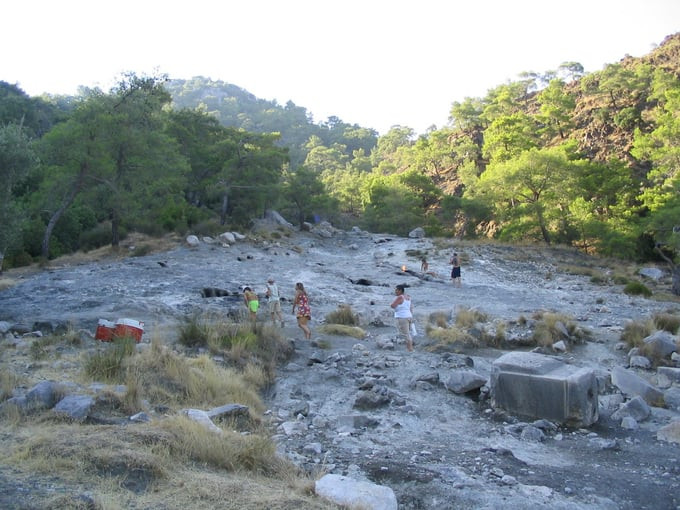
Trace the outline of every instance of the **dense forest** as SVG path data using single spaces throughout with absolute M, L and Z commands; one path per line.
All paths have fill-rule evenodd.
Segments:
M 273 208 L 295 223 L 325 219 L 341 227 L 357 225 L 371 231 L 404 234 L 421 225 L 431 235 L 570 245 L 589 252 L 638 260 L 661 258 L 673 265 L 680 247 L 680 34 L 674 34 L 643 58 L 628 57 L 588 74 L 578 62 L 565 62 L 553 71 L 520 73 L 517 79 L 490 89 L 485 96 L 452 102 L 447 126 L 418 135 L 408 126 L 394 126 L 385 134 L 331 117 L 317 124 L 304 107 L 259 99 L 235 85 L 199 77 L 187 81 L 126 73 L 110 91 L 82 88 L 76 96 L 29 97 L 18 86 L 0 81 L 0 269 L 110 244 L 115 247 L 131 230 L 158 236 L 167 232 L 207 234 L 243 227 Z

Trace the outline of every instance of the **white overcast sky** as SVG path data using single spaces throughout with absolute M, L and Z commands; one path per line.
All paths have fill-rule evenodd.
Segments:
M 133 71 L 139 74 L 165 73 L 171 78 L 205 77 L 234 84 L 262 98 L 285 104 L 289 100 L 309 111 L 318 123 L 333 114 L 342 120 L 386 133 L 392 125 L 407 126 L 422 134 L 430 125 L 445 126 L 452 103 L 470 97 L 484 97 L 489 89 L 518 78 L 520 72 L 553 70 L 566 61 L 580 62 L 589 73 L 629 55 L 642 56 L 661 43 L 666 36 L 680 31 L 680 0 L 412 0 L 195 0 L 188 2 L 149 0 L 8 0 L 0 9 L 0 80 L 19 85 L 28 95 L 75 93 L 78 86 L 98 86 L 107 91 L 121 72 Z

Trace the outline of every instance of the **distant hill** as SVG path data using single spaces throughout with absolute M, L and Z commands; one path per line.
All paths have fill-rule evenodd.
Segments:
M 215 116 L 223 126 L 238 128 L 257 133 L 280 133 L 281 137 L 280 144 L 290 148 L 291 165 L 297 166 L 303 162 L 306 155 L 305 145 L 312 136 L 319 137 L 327 147 L 337 142 L 347 147 L 346 154 L 351 157 L 354 150 L 361 149 L 368 155 L 377 142 L 377 131 L 370 129 L 365 129 L 355 124 L 347 124 L 337 117 L 331 117 L 324 122 L 317 124 L 313 122 L 311 114 L 305 108 L 288 101 L 284 106 L 275 101 L 260 99 L 244 89 L 229 83 L 202 77 L 195 77 L 189 80 L 171 80 L 166 83 L 166 88 L 172 96 L 175 109 L 200 109 Z

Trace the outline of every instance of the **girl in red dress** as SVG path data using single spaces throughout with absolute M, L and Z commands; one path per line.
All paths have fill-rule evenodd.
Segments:
M 306 339 L 310 339 L 312 334 L 310 329 L 307 325 L 311 318 L 311 309 L 310 309 L 308 296 L 302 283 L 298 282 L 295 286 L 295 297 L 293 303 L 293 314 L 296 314 L 298 325 L 303 331 Z M 297 315 L 296 312 L 296 306 L 297 308 Z

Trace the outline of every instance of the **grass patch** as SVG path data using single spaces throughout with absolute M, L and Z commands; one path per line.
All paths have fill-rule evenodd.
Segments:
M 427 322 L 441 328 L 447 328 L 449 325 L 449 320 L 450 314 L 445 311 L 436 311 L 429 314 Z
M 427 336 L 435 340 L 436 344 L 427 348 L 434 351 L 444 348 L 454 348 L 454 350 L 480 346 L 478 340 L 463 329 L 456 327 L 450 327 L 444 328 L 433 326 L 429 323 L 426 327 L 426 332 Z
M 533 339 L 537 345 L 545 347 L 551 347 L 556 341 L 563 340 L 573 342 L 583 342 L 588 338 L 589 334 L 585 330 L 581 329 L 571 317 L 565 314 L 548 312 L 539 312 L 534 317 L 537 321 L 532 334 Z
M 0 461 L 5 465 L 12 465 L 13 482 L 25 487 L 47 484 L 51 489 L 32 492 L 29 499 L 16 503 L 23 508 L 43 508 L 48 510 L 98 508 L 112 510 L 127 508 L 181 508 L 185 510 L 200 510 L 206 508 L 222 508 L 230 510 L 288 510 L 293 508 L 300 510 L 341 508 L 313 495 L 313 481 L 287 460 L 276 455 L 273 443 L 261 434 L 242 435 L 228 430 L 216 434 L 180 415 L 158 424 L 140 424 L 126 427 L 98 425 L 85 426 L 66 423 L 31 425 L 16 429 L 10 445 L 0 453 Z
M 652 321 L 630 321 L 625 324 L 620 337 L 621 341 L 625 342 L 629 348 L 640 347 L 644 344 L 643 340 L 654 332 L 654 326 Z
M 324 324 L 316 328 L 318 332 L 331 335 L 344 336 L 348 336 L 353 337 L 358 339 L 362 339 L 366 337 L 366 332 L 362 328 L 355 326 L 350 326 L 342 324 Z
M 182 457 L 187 461 L 196 462 L 216 468 L 229 471 L 244 470 L 266 475 L 280 473 L 282 469 L 289 469 L 293 466 L 276 456 L 276 446 L 270 438 L 259 434 L 253 434 L 243 435 L 237 432 L 227 430 L 217 433 L 209 430 L 203 425 L 183 416 L 175 416 L 160 423 L 161 429 L 169 433 L 171 437 L 169 444 L 172 455 Z
M 253 377 L 254 372 L 250 370 L 248 380 L 235 369 L 218 366 L 212 359 L 204 355 L 194 359 L 184 357 L 157 343 L 152 345 L 151 349 L 134 357 L 128 365 L 128 377 L 133 377 L 144 398 L 155 405 L 180 406 L 188 406 L 198 408 L 209 408 L 229 403 L 237 403 L 248 406 L 254 416 L 262 412 L 264 407 L 258 393 L 259 387 L 254 386 L 253 381 L 261 380 L 261 373 Z
M 11 369 L 5 366 L 0 372 L 0 403 L 12 397 L 14 388 L 15 388 L 24 382 L 24 377 L 19 376 Z
M 680 316 L 674 314 L 668 313 L 657 313 L 653 315 L 652 320 L 656 328 L 660 330 L 667 331 L 675 336 L 680 328 Z
M 181 327 L 178 342 L 190 348 L 201 347 L 208 348 L 212 354 L 223 356 L 235 367 L 242 369 L 250 364 L 256 364 L 261 366 L 269 378 L 273 380 L 276 363 L 287 358 L 292 354 L 293 350 L 289 343 L 283 337 L 280 329 L 267 324 L 237 323 L 225 321 L 222 317 L 207 315 L 189 317 Z
M 463 328 L 470 328 L 476 325 L 476 324 L 486 322 L 488 319 L 488 315 L 480 311 L 475 309 L 471 309 L 464 307 L 460 307 L 456 313 L 455 323 L 458 327 Z
M 625 294 L 629 295 L 638 296 L 648 297 L 652 296 L 652 292 L 647 286 L 642 283 L 638 281 L 631 281 L 626 284 L 623 290 Z
M 134 338 L 129 337 L 117 338 L 113 343 L 102 343 L 100 348 L 93 354 L 86 358 L 83 367 L 84 372 L 86 376 L 95 381 L 114 382 L 123 382 L 125 378 L 126 364 L 126 360 L 134 355 L 136 351 Z
M 359 321 L 358 316 L 354 314 L 350 306 L 346 305 L 340 305 L 335 311 L 331 312 L 325 316 L 325 322 L 328 324 L 335 324 L 351 326 L 359 326 Z

